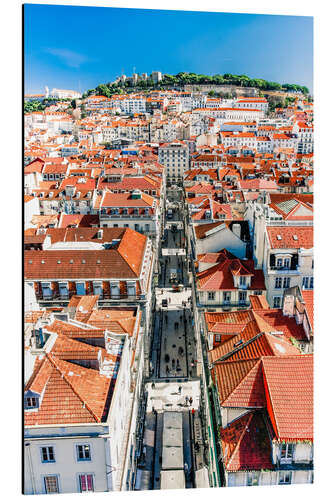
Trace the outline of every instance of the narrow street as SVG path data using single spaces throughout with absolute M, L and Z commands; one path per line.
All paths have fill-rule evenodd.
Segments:
M 181 190 L 168 189 L 164 230 L 162 234 L 161 251 L 159 258 L 159 282 L 155 289 L 156 299 L 156 308 L 153 314 L 153 324 L 150 361 L 150 377 L 146 380 L 145 389 L 147 397 L 142 438 L 142 451 L 138 459 L 136 489 L 195 488 L 195 471 L 204 466 L 200 411 L 200 378 L 197 373 L 197 354 L 195 334 L 193 325 L 191 277 L 188 270 L 184 213 L 182 201 L 183 194 Z M 172 206 L 172 216 L 168 213 Z

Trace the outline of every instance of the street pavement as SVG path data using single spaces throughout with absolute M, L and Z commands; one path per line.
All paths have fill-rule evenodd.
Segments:
M 170 411 L 181 411 L 195 409 L 193 410 L 198 410 L 200 405 L 200 380 L 191 380 L 184 382 L 151 382 L 147 384 L 146 389 L 148 390 L 147 413 L 153 412 L 153 407 L 157 412 Z M 185 397 L 192 398 L 192 404 L 188 403 Z M 181 387 L 181 391 L 179 393 L 179 387 Z
M 153 322 L 150 380 L 145 384 L 147 399 L 145 425 L 145 433 L 143 439 L 144 451 L 139 467 L 146 472 L 150 471 L 151 479 L 150 483 L 152 489 L 161 489 L 161 473 L 163 438 L 162 425 L 165 412 L 170 411 L 182 412 L 184 455 L 184 465 L 186 488 L 194 488 L 194 474 L 198 465 L 202 465 L 202 453 L 198 444 L 201 424 L 199 414 L 201 392 L 200 379 L 197 375 L 197 363 L 196 342 L 194 334 L 192 304 L 191 297 L 192 291 L 190 286 L 191 278 L 188 272 L 188 259 L 185 251 L 185 237 L 183 223 L 177 231 L 171 231 L 171 224 L 168 223 L 162 244 L 162 250 L 159 261 L 159 283 L 155 290 L 156 303 L 155 318 Z M 171 270 L 176 271 L 177 277 L 177 283 L 183 284 L 183 289 L 178 292 L 173 287 L 176 283 L 171 279 Z M 182 213 L 176 209 L 172 222 L 179 221 L 183 222 Z M 162 306 L 163 299 L 167 299 L 167 306 Z M 181 251 L 181 255 L 175 255 L 177 249 Z M 179 201 L 179 192 L 174 198 Z M 197 451 L 193 450 L 196 443 Z

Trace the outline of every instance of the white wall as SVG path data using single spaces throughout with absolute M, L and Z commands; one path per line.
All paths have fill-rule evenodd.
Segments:
M 246 252 L 246 244 L 233 233 L 229 228 L 225 227 L 226 228 L 220 230 L 215 233 L 210 235 L 203 239 L 196 239 L 196 254 L 199 254 L 219 251 L 225 248 L 232 253 L 237 257 L 242 259 L 245 258 Z
M 94 491 L 108 491 L 106 475 L 105 456 L 105 445 L 103 437 L 91 437 L 87 435 L 83 437 L 79 436 L 72 437 L 48 438 L 35 440 L 28 437 L 25 440 L 25 445 L 30 442 L 30 446 L 24 446 L 25 458 L 25 494 L 32 494 L 34 493 L 41 494 L 45 493 L 44 484 L 44 475 L 58 475 L 59 489 L 61 493 L 70 493 L 79 492 L 78 473 L 92 473 L 94 476 Z M 76 444 L 89 444 L 91 452 L 91 461 L 78 461 L 76 454 Z M 50 446 L 54 447 L 55 463 L 42 463 L 41 458 L 41 446 Z M 77 426 L 71 427 L 66 426 L 67 432 L 82 433 L 93 430 Z M 61 428 L 54 429 L 49 429 L 50 433 L 44 428 L 39 428 L 37 432 L 41 435 L 50 434 L 61 434 Z

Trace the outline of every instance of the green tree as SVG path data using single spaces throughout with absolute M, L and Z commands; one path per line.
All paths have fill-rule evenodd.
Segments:
M 46 107 L 44 104 L 39 101 L 26 101 L 28 102 L 24 102 L 24 113 L 29 113 L 33 112 L 44 111 Z

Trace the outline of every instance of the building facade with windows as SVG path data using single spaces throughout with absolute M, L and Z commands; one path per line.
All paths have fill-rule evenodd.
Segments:
M 161 224 L 161 214 L 159 200 L 145 193 L 138 189 L 133 189 L 131 193 L 112 193 L 105 190 L 101 196 L 99 201 L 95 204 L 95 211 L 99 214 L 100 224 L 101 228 L 121 227 L 128 228 L 151 237 L 156 241 L 159 237 Z
M 314 289 L 313 270 L 314 265 L 313 244 L 313 195 L 277 194 L 272 193 L 268 195 L 274 203 L 264 203 L 249 201 L 247 205 L 245 216 L 249 223 L 250 232 L 253 240 L 253 256 L 256 268 L 263 269 L 267 291 L 267 299 L 271 307 L 282 307 L 284 290 L 297 285 L 301 290 L 310 290 Z
M 167 181 L 172 183 L 181 181 L 184 177 L 184 173 L 189 167 L 189 152 L 188 145 L 182 142 L 174 141 L 176 142 L 167 143 L 160 145 L 158 149 L 158 161 L 166 167 L 166 173 Z
M 198 297 L 197 302 L 198 307 L 215 308 L 219 310 L 235 308 L 246 308 L 250 306 L 249 294 L 265 295 L 266 290 L 264 276 L 262 270 L 255 270 L 253 261 L 249 260 L 241 260 L 237 258 L 225 249 L 219 252 L 198 255 L 197 262 L 196 289 Z

